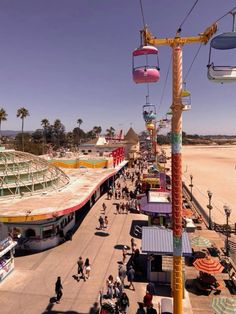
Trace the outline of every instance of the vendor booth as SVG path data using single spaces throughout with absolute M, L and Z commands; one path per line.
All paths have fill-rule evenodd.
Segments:
M 173 259 L 173 230 L 162 227 L 155 227 L 142 227 L 142 241 L 141 246 L 142 252 L 148 254 L 147 273 L 147 280 L 154 282 L 161 284 L 169 284 L 172 286 Z M 182 239 L 183 256 L 182 260 L 183 270 L 183 279 L 184 277 L 184 256 L 192 256 L 192 251 L 187 232 L 183 232 Z

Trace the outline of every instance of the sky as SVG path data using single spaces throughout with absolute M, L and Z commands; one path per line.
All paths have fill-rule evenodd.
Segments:
M 132 51 L 140 45 L 139 31 L 143 28 L 143 23 L 139 0 L 4 0 L 0 0 L 0 108 L 4 108 L 8 114 L 7 121 L 2 122 L 2 130 L 21 130 L 21 120 L 15 116 L 18 108 L 26 107 L 31 115 L 25 119 L 25 131 L 41 128 L 41 119 L 48 118 L 51 124 L 57 119 L 61 120 L 67 131 L 71 131 L 77 124 L 78 118 L 83 120 L 82 129 L 89 131 L 95 126 L 101 126 L 104 133 L 111 125 L 117 132 L 121 129 L 126 133 L 131 125 L 135 131 L 139 132 L 145 129 L 142 113 L 142 106 L 146 103 L 147 84 L 135 84 L 132 79 Z M 207 67 L 210 43 L 202 46 L 196 59 L 190 69 L 199 44 L 184 45 L 183 50 L 183 78 L 189 70 L 186 80 L 186 87 L 191 92 L 192 110 L 183 113 L 183 131 L 189 134 L 236 134 L 236 83 L 218 84 L 210 82 L 207 78 Z M 195 0 L 142 0 L 145 22 L 154 36 L 160 38 L 173 37 L 195 2 Z M 192 12 L 182 26 L 182 36 L 196 36 L 206 28 L 236 6 L 235 0 L 199 0 Z M 159 47 L 160 77 L 159 83 L 149 84 L 149 101 L 157 107 L 158 119 L 163 118 L 171 105 L 172 91 L 171 70 L 167 76 L 171 55 L 171 48 L 166 46 Z M 236 48 L 232 51 L 214 51 L 212 59 L 216 58 L 220 65 L 236 65 Z M 232 15 L 227 15 L 218 22 L 218 33 L 231 31 L 233 23 Z

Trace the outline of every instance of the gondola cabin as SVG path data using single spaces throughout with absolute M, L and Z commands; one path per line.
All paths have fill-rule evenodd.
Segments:
M 228 50 L 235 49 L 236 47 L 236 32 L 226 32 L 228 33 L 223 33 L 215 37 L 211 40 L 210 47 L 208 67 L 208 70 L 207 75 L 209 80 L 213 82 L 219 83 L 234 82 L 236 81 L 236 64 L 232 65 L 215 65 L 215 63 L 211 61 L 212 57 L 212 49 L 221 50 Z M 226 61 L 227 57 L 225 56 Z
M 155 105 L 148 104 L 143 106 L 143 117 L 146 123 L 147 122 L 151 122 L 156 119 L 156 110 Z
M 150 131 L 154 130 L 155 126 L 153 123 L 146 123 L 146 128 L 149 132 Z
M 132 55 L 133 81 L 138 84 L 139 83 L 154 83 L 158 81 L 160 77 L 159 68 L 158 54 L 158 50 L 156 47 L 152 46 L 143 46 L 133 51 Z
M 181 101 L 183 106 L 190 105 L 191 105 L 191 95 L 189 91 L 185 89 L 183 89 L 181 93 Z

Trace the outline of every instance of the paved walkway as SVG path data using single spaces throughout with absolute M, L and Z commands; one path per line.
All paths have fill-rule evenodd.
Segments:
M 15 313 L 19 314 L 60 313 L 74 313 L 85 314 L 89 313 L 89 309 L 98 298 L 100 289 L 105 289 L 106 278 L 111 274 L 116 278 L 118 271 L 118 262 L 122 260 L 122 252 L 121 248 L 124 244 L 130 246 L 130 231 L 133 220 L 147 220 L 147 216 L 139 214 L 116 214 L 115 206 L 113 204 L 114 200 L 106 200 L 105 194 L 91 209 L 78 229 L 73 237 L 73 240 L 65 243 L 55 248 L 39 253 L 17 258 L 15 260 L 15 271 L 0 286 L 0 294 L 1 314 Z M 128 313 L 132 314 L 136 313 L 138 301 L 142 301 L 147 283 L 139 282 L 135 282 L 135 291 L 126 289 L 130 302 Z M 91 264 L 91 275 L 89 280 L 77 282 L 73 277 L 77 271 L 77 262 L 79 255 L 84 258 L 89 257 Z M 107 230 L 107 234 L 96 229 L 98 226 L 98 219 L 101 213 L 102 204 L 105 200 L 107 207 L 106 215 L 108 215 L 109 223 Z M 60 304 L 50 303 L 50 299 L 54 297 L 54 286 L 57 276 L 61 276 L 63 288 L 63 296 Z M 184 302 L 184 313 L 192 313 L 187 292 Z M 155 296 L 153 301 L 155 309 L 158 309 L 158 303 L 161 297 Z M 135 240 L 140 248 L 140 240 Z

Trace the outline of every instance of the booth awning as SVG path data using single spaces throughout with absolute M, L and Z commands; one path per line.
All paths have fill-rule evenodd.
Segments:
M 143 254 L 144 253 L 160 255 L 173 255 L 173 231 L 170 229 L 155 227 L 142 227 L 142 243 L 141 245 Z M 192 255 L 192 251 L 187 232 L 183 232 L 182 237 L 182 248 L 183 256 L 190 256 Z
M 140 201 L 140 211 L 146 214 L 152 215 L 159 214 L 171 214 L 172 212 L 172 207 L 171 203 L 165 202 L 148 202 L 147 196 L 144 196 Z

